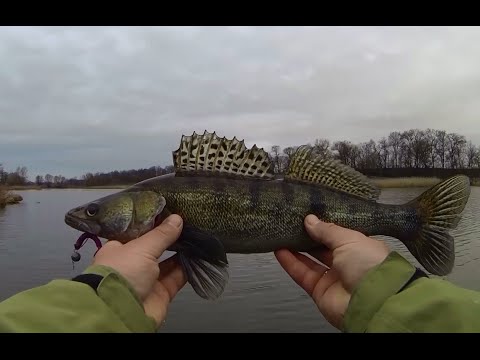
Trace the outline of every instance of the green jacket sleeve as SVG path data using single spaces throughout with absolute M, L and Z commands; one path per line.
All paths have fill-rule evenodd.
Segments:
M 112 269 L 104 266 L 90 266 L 83 273 L 97 274 L 103 276 L 96 290 L 85 283 L 69 280 L 54 280 L 42 286 L 27 290 L 13 296 L 0 303 L 0 332 L 75 332 L 156 332 L 156 325 L 154 320 L 145 314 L 142 304 L 130 286 L 121 275 Z
M 421 277 L 406 285 L 417 269 L 396 252 L 392 252 L 381 264 L 367 273 L 353 293 L 344 320 L 344 332 L 480 332 L 480 293 L 459 287 L 443 279 Z

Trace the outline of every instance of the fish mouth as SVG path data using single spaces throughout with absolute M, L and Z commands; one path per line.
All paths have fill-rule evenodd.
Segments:
M 79 219 L 68 212 L 65 216 L 65 223 L 71 227 L 77 230 L 95 235 L 97 235 L 100 231 L 100 227 L 98 224 L 86 221 L 86 220 Z

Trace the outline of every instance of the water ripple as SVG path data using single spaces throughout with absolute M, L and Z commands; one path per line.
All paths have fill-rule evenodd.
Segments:
M 277 262 L 273 254 L 256 254 L 252 255 L 229 255 L 230 267 L 230 279 L 223 296 L 215 302 L 206 301 L 198 297 L 188 285 L 177 295 L 170 308 L 166 324 L 162 331 L 173 332 L 337 332 L 320 314 L 308 295 L 294 283 Z M 64 212 L 74 206 L 113 192 L 113 190 L 44 190 L 20 192 L 24 199 L 21 204 L 10 206 L 0 212 L 0 301 L 19 291 L 43 284 L 54 278 L 69 278 L 81 272 L 88 264 L 96 248 L 88 245 L 82 249 L 82 258 L 73 271 L 70 256 L 78 233 L 63 224 Z M 451 232 L 456 240 L 457 261 L 453 272 L 448 278 L 460 285 L 476 289 L 480 287 L 477 274 L 480 258 L 480 224 L 477 219 L 480 211 L 480 188 L 472 188 L 472 194 L 458 228 Z M 420 194 L 424 189 L 389 189 L 382 192 L 381 201 L 389 203 L 405 203 Z M 418 266 L 418 263 L 397 239 L 382 237 L 388 244 Z

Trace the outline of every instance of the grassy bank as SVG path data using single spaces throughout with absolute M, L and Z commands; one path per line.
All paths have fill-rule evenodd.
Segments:
M 81 188 L 84 189 L 124 189 L 132 185 L 106 185 L 104 186 L 92 186 Z
M 8 190 L 38 190 L 42 189 L 42 187 L 37 185 L 17 185 L 11 186 L 12 185 L 8 186 Z
M 439 183 L 442 179 L 435 177 L 402 177 L 392 178 L 370 177 L 370 180 L 374 182 L 379 188 L 400 188 L 423 187 L 430 187 Z M 133 184 L 125 184 L 123 185 L 113 185 L 91 186 L 68 186 L 60 188 L 50 188 L 53 189 L 80 189 L 84 190 L 119 189 L 125 189 Z M 36 185 L 27 185 L 23 186 L 10 186 L 2 191 L 21 190 L 35 190 L 50 189 L 48 188 Z M 480 178 L 471 179 L 471 186 L 480 186 Z M 0 205 L 1 203 L 1 189 L 0 191 Z
M 50 188 L 36 185 L 18 185 L 16 186 L 10 186 L 9 185 L 8 190 L 44 190 L 53 189 L 51 190 L 60 189 L 114 189 L 122 189 L 126 188 L 131 185 L 115 185 L 93 186 L 68 186 L 55 188 L 55 187 Z
M 6 205 L 11 204 L 16 204 L 22 201 L 23 199 L 20 195 L 13 193 L 7 188 L 4 186 L 0 186 L 0 208 L 4 208 Z
M 0 209 L 5 207 L 7 203 L 7 200 L 8 192 L 5 187 L 0 186 Z
M 430 187 L 438 184 L 441 180 L 440 178 L 432 177 L 415 177 L 393 178 L 372 178 L 371 179 L 378 187 L 383 188 L 399 188 L 422 187 Z M 480 186 L 480 179 L 471 179 L 471 186 Z
M 375 183 L 378 187 L 383 188 L 399 188 L 420 187 L 430 187 L 436 185 L 442 180 L 438 178 L 409 177 L 403 178 L 371 178 L 371 181 Z

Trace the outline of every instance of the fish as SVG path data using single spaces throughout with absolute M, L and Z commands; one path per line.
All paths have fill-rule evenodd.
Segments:
M 310 145 L 300 145 L 291 157 L 284 175 L 280 179 L 275 173 L 272 159 L 265 150 L 254 145 L 250 148 L 245 147 L 245 140 L 229 139 L 205 130 L 203 134 L 182 135 L 178 149 L 172 151 L 174 172 L 145 180 L 114 193 L 73 208 L 65 213 L 65 224 L 93 236 L 126 243 L 141 236 L 160 224 L 169 214 L 179 214 L 185 223 L 177 241 L 167 250 L 176 252 L 188 282 L 202 299 L 214 300 L 220 297 L 229 281 L 229 264 L 227 254 L 269 253 L 281 249 L 308 253 L 324 246 L 309 237 L 304 226 L 304 218 L 309 214 L 315 214 L 320 220 L 360 232 L 367 236 L 383 235 L 399 240 L 427 271 L 435 275 L 447 275 L 452 271 L 455 260 L 455 242 L 449 231 L 457 227 L 470 194 L 470 181 L 467 176 L 460 174 L 449 177 L 428 189 L 418 196 L 402 204 L 383 203 L 379 201 L 380 190 L 367 176 L 334 158 L 318 155 Z

